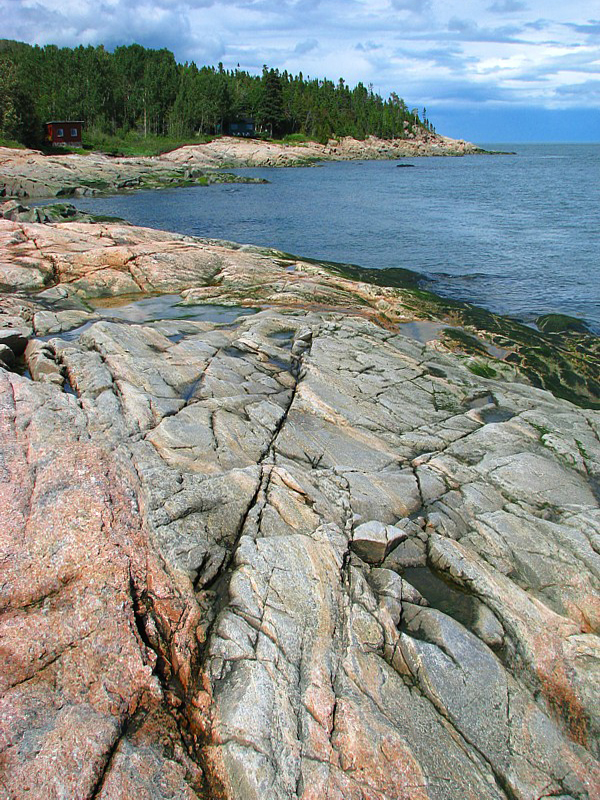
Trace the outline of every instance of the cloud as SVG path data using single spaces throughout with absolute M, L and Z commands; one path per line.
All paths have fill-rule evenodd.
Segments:
M 395 10 L 404 11 L 408 11 L 415 14 L 423 15 L 431 11 L 432 5 L 431 0 L 391 0 L 391 5 Z
M 596 46 L 600 31 L 596 0 L 580 0 L 568 7 L 564 0 L 487 0 L 482 4 L 460 0 L 60 0 L 0 0 L 2 36 L 39 44 L 104 44 L 109 49 L 135 41 L 147 47 L 166 47 L 174 51 L 177 60 L 237 67 L 259 74 L 263 64 L 336 81 L 342 75 L 350 85 L 360 81 L 386 96 L 394 90 L 412 106 L 427 106 L 435 124 L 433 108 L 470 110 L 479 107 L 580 106 L 598 107 L 597 76 L 600 47 Z
M 548 20 L 544 19 L 537 19 L 537 20 L 524 23 L 524 28 L 535 31 L 541 31 L 547 29 L 551 24 Z
M 578 33 L 582 33 L 587 35 L 591 35 L 600 34 L 600 20 L 589 20 L 585 23 L 581 24 L 569 23 L 565 23 L 566 27 Z
M 527 8 L 526 4 L 517 0 L 499 0 L 488 7 L 488 10 L 494 13 L 502 14 L 518 12 L 526 10 Z
M 466 71 L 470 65 L 475 64 L 478 60 L 473 56 L 467 56 L 461 46 L 453 45 L 421 49 L 409 48 L 399 48 L 394 51 L 394 55 L 413 61 L 423 62 L 427 62 L 438 67 L 443 67 L 450 71 L 457 73 Z
M 319 44 L 317 39 L 312 38 L 304 40 L 298 43 L 294 49 L 294 53 L 298 55 L 302 55 L 310 52 L 318 48 Z
M 368 53 L 383 49 L 383 44 L 379 43 L 370 40 L 363 43 L 359 42 L 355 47 L 356 51 Z
M 589 80 L 584 82 L 576 84 L 560 85 L 556 90 L 557 95 L 571 97 L 580 100 L 582 97 L 588 99 L 592 96 L 596 98 L 600 102 L 600 80 Z
M 480 27 L 475 21 L 452 17 L 448 23 L 448 31 L 454 34 L 462 41 L 493 42 L 518 42 L 517 35 L 523 32 L 523 26 L 507 25 L 495 28 Z
M 184 4 L 169 2 L 152 2 L 145 0 L 130 3 L 114 2 L 66 2 L 60 6 L 60 11 L 51 0 L 24 1 L 16 14 L 12 0 L 0 2 L 0 12 L 11 10 L 13 15 L 3 14 L 3 18 L 11 20 L 7 34 L 13 38 L 39 44 L 53 43 L 62 46 L 73 46 L 77 44 L 104 44 L 110 49 L 118 45 L 136 42 L 148 47 L 158 48 L 165 47 L 179 52 L 181 58 L 187 58 L 192 52 L 208 60 L 218 59 L 224 52 L 223 42 L 217 37 L 209 35 L 198 37 L 192 29 Z

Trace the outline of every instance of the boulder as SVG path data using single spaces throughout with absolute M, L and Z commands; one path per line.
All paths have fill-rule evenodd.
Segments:
M 355 528 L 351 544 L 352 550 L 361 558 L 369 564 L 380 564 L 394 547 L 407 538 L 408 534 L 404 530 L 392 525 L 387 525 L 375 520 L 360 524 Z

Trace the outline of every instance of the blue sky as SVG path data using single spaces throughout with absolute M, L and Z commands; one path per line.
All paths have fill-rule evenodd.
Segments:
M 360 80 L 386 96 L 394 90 L 412 107 L 424 107 L 440 133 L 477 142 L 528 141 L 600 141 L 600 6 L 597 0 L 363 0 L 60 0 L 0 0 L 1 36 L 39 44 L 105 44 L 108 48 L 136 41 L 148 47 L 169 47 L 180 61 L 194 60 L 199 64 L 218 64 L 259 72 L 264 64 L 313 77 L 344 78 L 351 86 Z

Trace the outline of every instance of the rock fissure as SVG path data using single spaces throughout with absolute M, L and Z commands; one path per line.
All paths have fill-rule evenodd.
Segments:
M 600 730 L 594 696 L 600 615 L 597 605 L 598 501 L 589 484 L 600 450 L 594 415 L 516 379 L 499 361 L 496 379 L 479 378 L 459 356 L 381 330 L 348 293 L 393 305 L 411 296 L 327 273 L 324 268 L 304 261 L 290 280 L 277 254 L 108 225 L 67 223 L 35 231 L 36 245 L 22 241 L 32 259 L 59 258 L 59 241 L 69 240 L 83 257 L 63 256 L 72 276 L 102 287 L 98 244 L 140 249 L 119 274 L 143 273 L 143 283 L 212 302 L 247 300 L 267 308 L 227 324 L 168 319 L 140 325 L 93 321 L 81 336 L 43 351 L 77 390 L 77 402 L 63 393 L 63 381 L 30 381 L 6 372 L 0 435 L 0 525 L 10 533 L 0 630 L 13 661 L 28 668 L 42 636 L 48 654 L 64 653 L 64 661 L 9 691 L 19 714 L 8 719 L 0 708 L 0 731 L 8 745 L 0 760 L 12 788 L 28 773 L 35 791 L 49 775 L 39 753 L 56 753 L 52 777 L 65 796 L 79 796 L 83 778 L 68 762 L 76 734 L 90 766 L 83 799 L 126 796 L 289 800 L 370 796 L 416 800 L 524 800 L 561 793 L 589 800 L 600 781 L 591 743 Z M 406 570 L 428 566 L 452 583 L 422 600 Z M 386 533 L 372 564 L 358 558 L 355 550 L 364 531 Z M 77 637 L 58 635 L 68 621 L 87 620 Z M 43 301 L 32 297 L 25 304 L 30 321 Z M 454 585 L 471 600 L 454 608 Z M 204 291 L 219 259 L 219 285 Z M 52 289 L 43 302 L 46 313 L 59 294 Z M 484 412 L 490 394 L 502 414 Z M 69 322 L 56 307 L 57 329 Z M 316 294 L 329 308 L 311 306 Z
M 127 733 L 128 725 L 124 722 L 119 727 L 114 738 L 113 742 L 105 756 L 104 761 L 99 770 L 98 778 L 95 784 L 91 789 L 89 796 L 90 800 L 97 800 L 100 796 L 106 777 L 110 771 L 113 759 L 121 742 Z

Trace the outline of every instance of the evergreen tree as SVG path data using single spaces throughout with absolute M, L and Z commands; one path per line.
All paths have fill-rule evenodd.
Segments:
M 351 89 L 341 77 L 337 82 L 307 78 L 301 73 L 296 76 L 265 66 L 261 77 L 242 70 L 226 71 L 223 65 L 198 67 L 194 64 L 177 65 L 171 51 L 147 49 L 138 44 L 118 47 L 111 54 L 102 47 L 59 48 L 53 45 L 41 47 L 0 39 L 0 123 L 2 134 L 31 144 L 40 129 L 38 119 L 83 119 L 86 130 L 98 133 L 125 133 L 134 130 L 144 135 L 169 133 L 177 137 L 221 132 L 227 122 L 250 116 L 271 136 L 298 133 L 324 141 L 331 137 L 352 136 L 362 139 L 372 134 L 388 138 L 405 137 L 419 129 L 434 130 L 423 109 L 423 121 L 416 110 L 411 111 L 395 92 L 386 100 L 361 83 Z
M 281 79 L 277 70 L 273 69 L 268 70 L 266 66 L 263 68 L 262 85 L 262 92 L 259 103 L 258 112 L 258 120 L 262 127 L 268 129 L 271 136 L 282 134 L 285 119 Z
M 18 122 L 15 93 L 16 85 L 16 71 L 13 63 L 7 59 L 0 60 L 0 135 L 9 139 L 16 139 L 18 136 Z
M 38 116 L 32 98 L 25 88 L 19 83 L 17 70 L 12 60 L 4 56 L 0 56 L 0 136 L 4 138 L 18 141 L 31 147 L 35 147 L 40 144 L 41 136 L 41 128 Z

